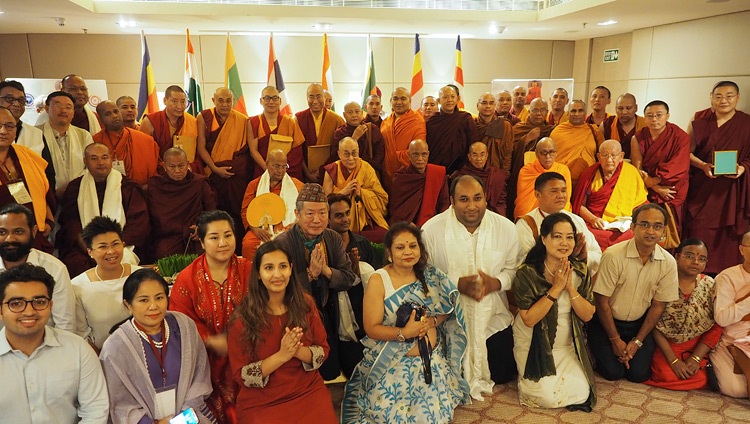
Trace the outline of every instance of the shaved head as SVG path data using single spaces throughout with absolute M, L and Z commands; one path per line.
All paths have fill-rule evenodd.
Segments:
M 358 143 L 351 137 L 344 137 L 339 143 L 339 150 L 350 150 L 358 148 Z
M 282 150 L 278 149 L 275 149 L 268 152 L 266 162 L 268 163 L 272 161 L 278 161 L 276 162 L 286 163 L 287 161 L 287 157 L 286 153 Z
M 116 101 L 117 106 L 120 107 L 121 107 L 124 102 L 128 101 L 135 102 L 135 99 L 130 96 L 120 96 Z
M 162 158 L 165 162 L 167 161 L 169 157 L 174 156 L 178 156 L 182 157 L 187 161 L 188 158 L 186 153 L 182 148 L 176 147 L 171 147 L 165 151 Z

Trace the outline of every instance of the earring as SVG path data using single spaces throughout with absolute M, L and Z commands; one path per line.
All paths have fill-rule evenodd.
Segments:
M 392 259 L 389 255 L 387 259 L 388 259 L 388 262 L 392 262 Z

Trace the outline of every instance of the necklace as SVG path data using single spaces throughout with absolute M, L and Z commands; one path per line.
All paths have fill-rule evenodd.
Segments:
M 545 271 L 552 277 L 554 277 L 554 273 L 548 268 L 546 261 L 545 260 L 544 265 Z
M 15 180 L 15 177 L 8 167 L 7 168 L 6 163 L 10 157 L 10 153 L 8 152 L 3 160 L 0 160 L 0 167 L 6 175 L 9 182 Z
M 161 342 L 154 341 L 151 337 L 141 330 L 135 322 L 134 318 L 130 320 L 130 321 L 137 334 L 144 340 L 148 342 L 153 344 L 157 349 L 162 349 L 168 342 L 170 334 L 170 330 L 167 324 L 165 319 L 162 324 L 164 328 L 164 338 Z
M 104 281 L 102 277 L 99 275 L 98 270 L 99 265 L 98 264 L 95 268 L 95 274 L 99 281 Z M 124 265 L 121 263 L 120 265 L 122 270 L 121 273 L 120 277 L 117 279 L 121 279 L 124 275 L 125 271 Z

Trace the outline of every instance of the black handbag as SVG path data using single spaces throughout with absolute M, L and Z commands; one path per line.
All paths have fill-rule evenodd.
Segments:
M 406 302 L 399 307 L 396 312 L 396 321 L 395 326 L 399 328 L 404 328 L 411 316 L 412 311 L 416 311 L 415 317 L 415 321 L 421 320 L 426 314 L 426 308 L 422 305 L 412 302 Z M 431 384 L 432 380 L 431 363 L 431 357 L 432 347 L 428 337 L 418 338 L 417 341 L 418 349 L 422 360 L 424 376 L 426 384 Z M 416 338 L 410 338 L 405 340 L 405 342 L 413 342 Z
M 708 355 L 704 358 L 707 362 L 705 367 L 701 367 L 701 369 L 705 369 L 707 376 L 707 380 L 710 391 L 719 392 L 719 386 L 718 381 L 714 367 Z M 691 357 L 692 353 L 690 352 L 683 352 L 682 357 L 683 361 L 687 360 L 686 355 Z

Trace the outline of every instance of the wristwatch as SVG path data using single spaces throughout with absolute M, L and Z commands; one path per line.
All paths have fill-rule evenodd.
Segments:
M 637 338 L 633 338 L 632 340 L 636 345 L 638 349 L 639 349 L 643 347 L 643 343 L 639 340 Z
M 397 340 L 400 342 L 405 342 L 406 339 L 402 333 L 402 329 L 400 327 L 398 330 Z

